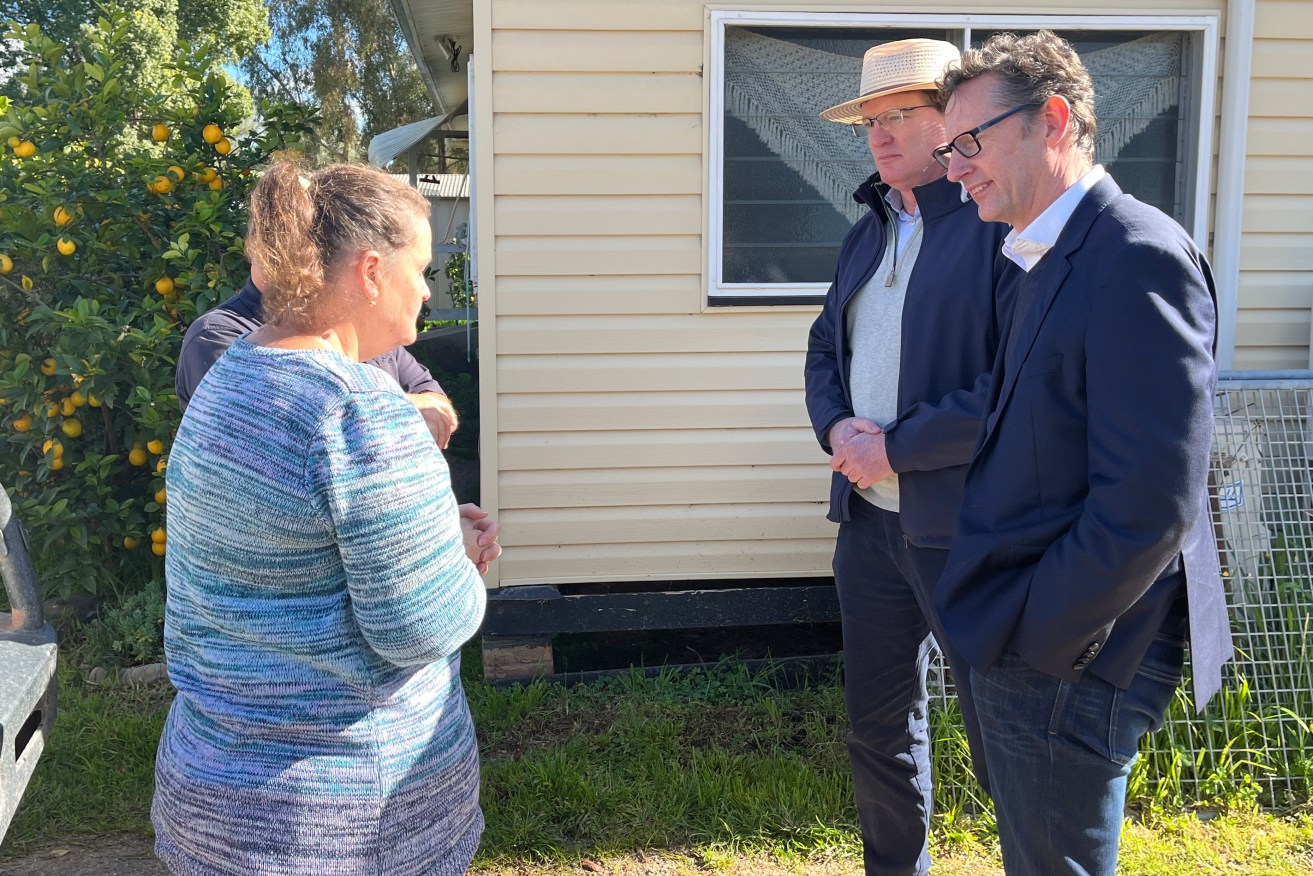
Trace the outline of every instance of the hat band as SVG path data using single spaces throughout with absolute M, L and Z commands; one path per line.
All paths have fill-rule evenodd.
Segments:
M 918 86 L 923 86 L 928 84 L 913 78 L 900 83 L 896 83 L 873 88 L 862 92 L 859 99 L 875 94 L 881 94 L 906 89 L 912 89 Z

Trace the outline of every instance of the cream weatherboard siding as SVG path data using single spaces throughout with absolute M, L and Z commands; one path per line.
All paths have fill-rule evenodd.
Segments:
M 484 481 L 494 477 L 496 509 L 504 526 L 506 551 L 497 568 L 500 584 L 826 575 L 835 528 L 823 519 L 829 467 L 806 426 L 801 389 L 802 358 L 814 307 L 705 309 L 704 6 L 685 2 L 492 3 L 475 20 L 491 27 L 475 36 L 490 64 L 485 92 L 476 92 L 474 121 L 492 132 L 480 156 L 493 164 L 478 182 L 492 190 L 479 206 L 491 212 L 492 260 L 481 247 L 481 310 L 495 300 L 495 359 L 484 353 L 484 408 L 495 402 L 495 435 L 485 439 Z
M 484 327 L 482 358 L 483 499 L 505 525 L 505 552 L 490 583 L 496 585 L 828 575 L 835 528 L 824 520 L 829 468 L 807 425 L 801 393 L 806 334 L 816 306 L 706 308 L 707 167 L 705 64 L 709 63 L 705 4 L 674 0 L 474 0 L 475 51 L 472 106 L 481 312 L 494 320 Z M 1313 2 L 1258 2 L 1236 354 L 1237 368 L 1303 367 L 1308 363 L 1313 257 L 1313 91 L 1308 78 L 1313 46 Z M 1071 12 L 1052 3 L 850 6 L 796 2 L 714 8 L 929 12 Z M 1155 2 L 1153 7 L 1102 5 L 1090 11 L 1170 14 L 1226 11 L 1220 0 Z
M 1242 369 L 1288 369 L 1310 367 L 1310 306 L 1313 301 L 1313 1 L 1261 0 L 1256 4 L 1250 97 L 1235 365 Z

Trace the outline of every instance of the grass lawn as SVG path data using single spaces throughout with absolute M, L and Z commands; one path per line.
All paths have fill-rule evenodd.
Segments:
M 832 684 L 783 691 L 732 663 L 710 672 L 645 678 L 638 673 L 570 689 L 544 683 L 500 689 L 469 680 L 467 687 L 481 742 L 487 832 L 472 876 L 586 873 L 585 858 L 612 874 L 831 874 L 860 874 L 859 846 L 846 769 L 842 691 Z M 121 831 L 148 834 L 154 750 L 172 689 L 104 690 L 85 687 L 75 671 L 65 668 L 56 730 L 0 855 L 8 859 L 83 834 Z M 1240 811 L 1204 822 L 1190 816 L 1158 816 L 1126 829 L 1122 870 L 1131 874 L 1252 874 L 1305 876 L 1313 871 L 1313 818 Z M 957 757 L 936 761 L 945 790 L 936 842 L 937 873 L 964 876 L 1000 874 L 989 818 L 971 819 L 957 802 L 970 797 Z

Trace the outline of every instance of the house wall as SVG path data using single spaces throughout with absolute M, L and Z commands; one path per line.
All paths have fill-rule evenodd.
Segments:
M 1313 298 L 1313 63 L 1313 3 L 1306 0 L 1261 0 L 1256 4 L 1251 80 L 1236 339 L 1236 368 L 1261 370 L 1310 367 L 1310 305 Z
M 828 575 L 835 528 L 824 520 L 829 468 L 806 423 L 801 378 L 807 330 L 818 306 L 706 308 L 704 66 L 708 62 L 704 3 L 684 0 L 475 0 L 474 124 L 481 310 L 495 313 L 494 331 L 484 330 L 482 360 L 483 499 L 505 525 L 504 551 L 492 584 Z M 1236 368 L 1302 367 L 1308 362 L 1310 289 L 1313 285 L 1313 174 L 1294 172 L 1309 165 L 1313 133 L 1313 89 L 1304 60 L 1313 53 L 1313 3 L 1260 1 L 1254 67 Z M 941 8 L 912 5 L 897 11 L 1050 12 L 1053 4 L 1014 4 L 1006 9 L 978 0 Z M 1157 2 L 1153 12 L 1220 11 L 1218 2 Z M 838 9 L 834 4 L 795 1 L 752 9 Z M 1127 5 L 1093 12 L 1148 11 Z

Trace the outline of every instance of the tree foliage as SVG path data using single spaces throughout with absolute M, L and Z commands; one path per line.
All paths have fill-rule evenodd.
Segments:
M 320 105 L 323 121 L 307 142 L 307 157 L 314 162 L 362 159 L 366 141 L 374 135 L 433 115 L 434 107 L 417 68 L 406 47 L 394 15 L 386 0 L 269 0 L 269 19 L 273 39 L 241 64 L 252 94 L 272 100 Z
M 180 414 L 173 391 L 174 364 L 188 322 L 239 285 L 247 272 L 242 254 L 245 200 L 256 171 L 277 150 L 296 148 L 309 119 L 303 109 L 260 104 L 258 129 L 242 131 L 250 99 L 222 69 L 223 52 L 207 41 L 193 46 L 146 42 L 142 16 L 106 8 L 106 15 L 80 30 L 75 52 L 31 23 L 6 35 L 20 64 L 11 84 L 20 98 L 0 97 L 0 298 L 0 465 L 19 517 L 27 524 L 40 577 L 51 592 L 96 591 L 157 576 L 166 547 L 163 467 Z M 140 76 L 144 56 L 158 73 Z
M 134 34 L 120 49 L 126 56 L 136 54 L 141 66 L 124 72 L 151 75 L 162 59 L 172 56 L 172 47 L 179 42 L 194 43 L 209 40 L 214 47 L 212 57 L 216 63 L 234 63 L 246 57 L 270 38 L 265 0 L 139 0 L 129 9 L 124 8 Z M 0 21 L 14 22 L 20 25 L 37 24 L 46 37 L 66 47 L 71 60 L 79 60 L 85 44 L 80 36 L 82 28 L 94 25 L 106 5 L 104 0 L 0 0 Z M 0 44 L 0 70 L 13 69 L 22 53 L 22 48 L 11 44 Z

